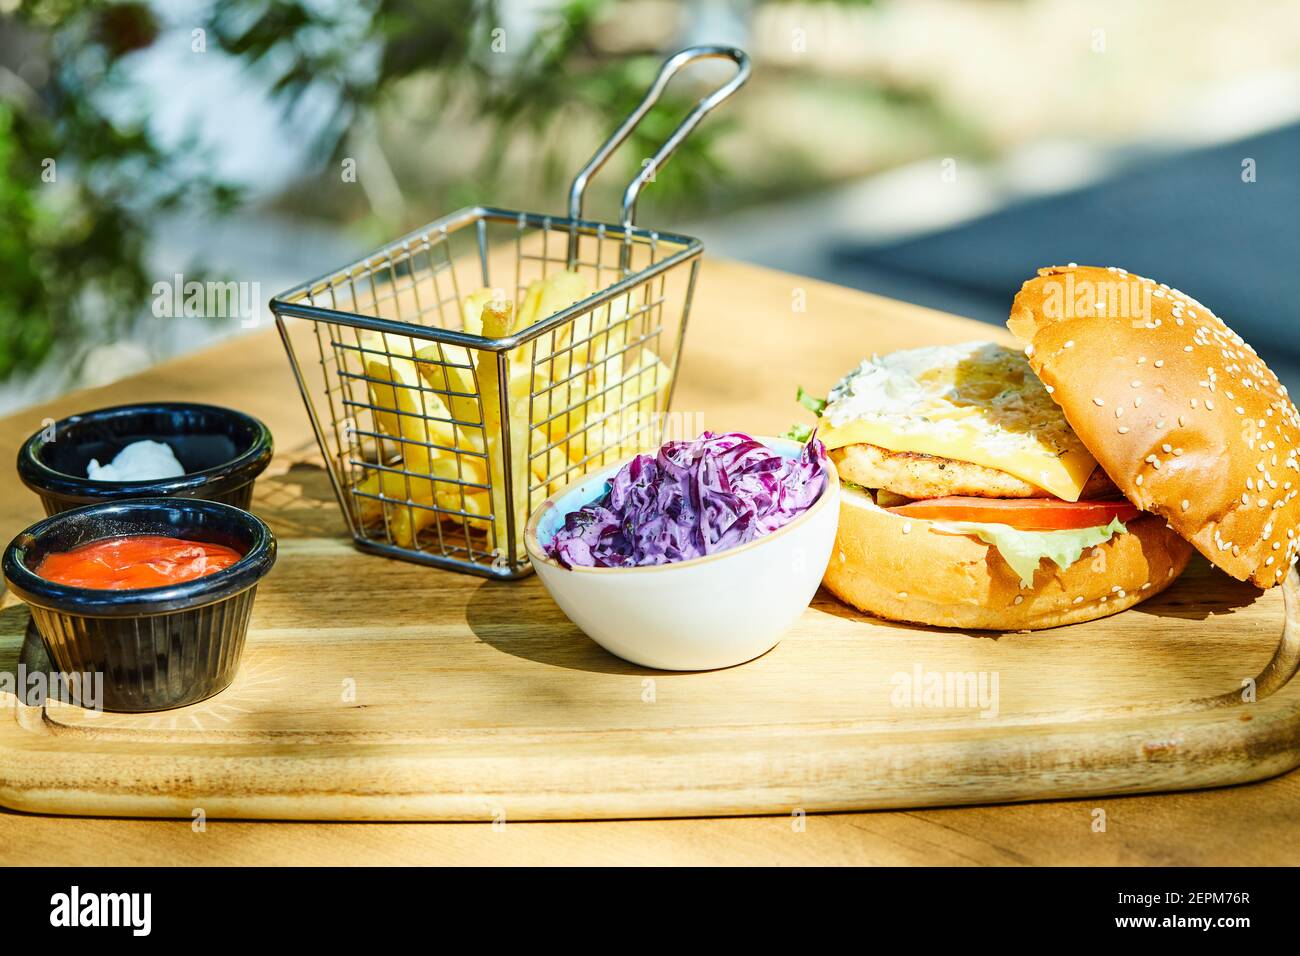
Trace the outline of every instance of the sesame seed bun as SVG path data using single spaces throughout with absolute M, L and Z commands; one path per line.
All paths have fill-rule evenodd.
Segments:
M 1042 379 L 1076 434 L 1127 498 L 1139 507 L 1160 517 L 1211 561 L 1232 576 L 1266 588 L 1281 582 L 1300 552 L 1300 415 L 1284 388 L 1251 347 L 1202 304 L 1178 291 L 1119 269 L 1071 266 L 1041 269 L 1016 295 L 1008 327 L 1024 343 L 1031 368 Z
M 1156 516 L 1142 515 L 1127 523 L 1127 531 L 1088 551 L 1065 570 L 1046 560 L 1040 563 L 1031 588 L 1021 588 L 1019 577 L 994 547 L 970 536 L 935 531 L 932 522 L 904 517 L 878 507 L 864 491 L 843 485 L 836 542 L 822 583 L 840 600 L 874 615 L 892 620 L 956 628 L 1004 630 L 1039 629 L 1083 622 L 1117 613 L 1161 592 L 1183 571 L 1194 549 Z

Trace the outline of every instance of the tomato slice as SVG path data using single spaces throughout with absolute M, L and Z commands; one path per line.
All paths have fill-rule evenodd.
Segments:
M 959 496 L 919 500 L 886 509 L 895 514 L 924 520 L 961 521 L 1004 524 L 1019 530 L 1040 531 L 1076 529 L 1107 525 L 1115 518 L 1125 523 L 1139 514 L 1139 509 L 1126 499 L 1118 498 L 1070 502 L 1054 498 L 1001 499 Z

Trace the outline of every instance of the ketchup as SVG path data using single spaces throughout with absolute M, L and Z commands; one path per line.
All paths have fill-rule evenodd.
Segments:
M 120 590 L 165 586 L 195 579 L 229 567 L 243 557 L 238 551 L 222 545 L 164 536 L 133 535 L 95 541 L 68 551 L 46 555 L 36 570 L 37 574 L 56 583 L 86 588 Z

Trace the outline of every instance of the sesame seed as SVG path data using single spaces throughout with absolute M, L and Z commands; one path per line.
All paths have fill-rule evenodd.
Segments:
M 899 591 L 897 597 L 901 600 L 906 600 L 908 597 L 908 592 L 904 591 Z
M 1172 447 L 1169 443 L 1165 443 L 1161 446 L 1163 451 L 1167 454 L 1172 452 Z
M 1190 504 L 1189 500 L 1184 499 L 1181 503 L 1181 509 L 1185 512 L 1189 510 Z
M 1127 434 L 1130 430 L 1128 426 L 1121 426 L 1117 429 L 1119 434 Z
M 1023 595 L 1016 595 L 1013 602 L 1016 605 L 1020 605 L 1024 601 Z
M 1099 397 L 1094 397 L 1093 400 L 1094 404 L 1100 407 L 1104 406 L 1105 404 L 1104 400 Z
M 1136 486 L 1142 486 L 1144 479 L 1142 475 L 1137 475 L 1135 480 Z
M 905 521 L 902 527 L 902 534 L 909 534 L 912 529 L 912 525 L 910 521 Z
M 1084 600 L 1082 596 L 1076 596 L 1072 603 L 1076 605 L 1081 604 Z
M 1213 411 L 1214 407 L 1213 401 L 1210 399 L 1206 399 L 1205 403 L 1205 409 Z
M 1139 388 L 1141 385 L 1141 381 L 1135 379 L 1130 382 L 1132 388 Z
M 1064 343 L 1063 348 L 1067 349 L 1072 348 L 1075 344 L 1073 340 L 1069 340 Z
M 1115 408 L 1115 417 L 1118 418 L 1122 417 L 1124 409 L 1120 406 Z
M 1190 345 L 1184 347 L 1184 351 L 1187 352 L 1192 352 L 1194 348 Z M 1179 324 L 1182 325 L 1181 321 Z
M 1162 368 L 1165 364 L 1163 359 L 1159 359 L 1154 364 L 1156 368 Z

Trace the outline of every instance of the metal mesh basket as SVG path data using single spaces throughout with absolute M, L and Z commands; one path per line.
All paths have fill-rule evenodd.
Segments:
M 567 218 L 486 207 L 465 209 L 426 225 L 361 260 L 274 298 L 270 304 L 345 517 L 357 546 L 379 553 L 500 578 L 517 578 L 531 571 L 522 540 L 526 517 L 545 497 L 588 471 L 659 444 L 674 384 L 702 247 L 698 240 L 634 226 L 639 192 L 700 120 L 748 79 L 749 63 L 743 51 L 720 47 L 695 47 L 668 58 L 645 97 L 572 181 Z M 581 218 L 586 184 L 656 102 L 673 74 L 700 58 L 729 58 L 738 68 L 728 82 L 701 100 L 626 188 L 618 225 Z

